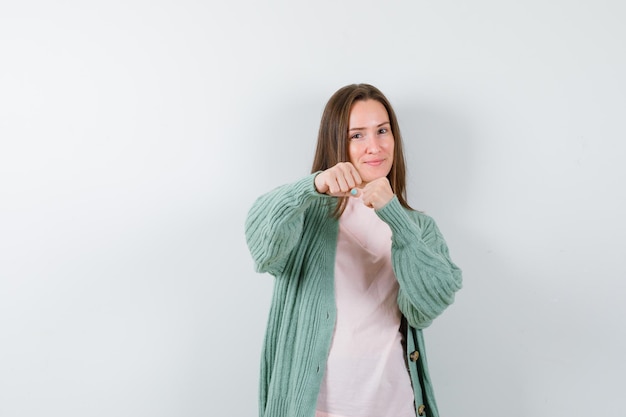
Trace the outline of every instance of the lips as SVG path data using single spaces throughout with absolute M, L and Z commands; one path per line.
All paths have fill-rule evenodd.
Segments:
M 379 166 L 384 163 L 385 160 L 383 159 L 376 159 L 374 160 L 364 161 L 363 163 L 367 165 L 375 167 Z

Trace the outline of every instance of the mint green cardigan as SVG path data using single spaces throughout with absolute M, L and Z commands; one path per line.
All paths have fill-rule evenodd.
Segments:
M 275 277 L 273 296 L 269 314 L 261 362 L 260 385 L 260 417 L 313 417 L 331 343 L 336 315 L 334 295 L 334 272 L 338 222 L 332 215 L 337 199 L 317 192 L 314 187 L 314 173 L 294 183 L 282 186 L 258 198 L 249 211 L 245 226 L 246 240 L 258 273 L 269 273 Z M 439 417 L 427 365 L 422 329 L 428 326 L 454 299 L 455 292 L 461 288 L 461 272 L 450 259 L 447 246 L 434 221 L 428 215 L 405 209 L 395 196 L 387 205 L 376 211 L 377 215 L 390 226 L 392 233 L 392 265 L 399 284 L 398 306 L 408 324 L 405 335 L 407 343 L 406 356 L 415 395 L 416 406 L 425 405 L 424 416 Z

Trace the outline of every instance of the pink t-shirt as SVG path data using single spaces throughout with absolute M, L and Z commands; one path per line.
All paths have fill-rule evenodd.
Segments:
M 316 417 L 415 417 L 414 397 L 409 374 L 405 365 L 401 334 L 399 330 L 401 317 L 396 300 L 399 286 L 392 269 L 391 260 L 391 230 L 376 214 L 374 210 L 365 206 L 360 199 L 350 198 L 347 206 L 339 221 L 339 230 L 335 268 L 335 285 L 337 312 L 337 319 L 326 369 L 318 399 Z

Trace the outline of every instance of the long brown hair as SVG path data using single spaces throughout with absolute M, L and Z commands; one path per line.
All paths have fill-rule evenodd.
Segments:
M 348 148 L 349 144 L 348 138 L 349 120 L 351 108 L 356 101 L 363 101 L 371 99 L 378 101 L 384 106 L 388 114 L 394 141 L 394 158 L 391 170 L 387 176 L 393 190 L 402 206 L 412 211 L 406 200 L 406 167 L 400 130 L 396 115 L 390 103 L 380 90 L 370 84 L 352 84 L 341 88 L 333 94 L 327 103 L 322 115 L 318 136 L 317 145 L 312 167 L 312 173 L 328 169 L 340 162 L 349 162 Z M 338 200 L 333 216 L 337 218 L 341 216 L 347 203 L 347 196 Z

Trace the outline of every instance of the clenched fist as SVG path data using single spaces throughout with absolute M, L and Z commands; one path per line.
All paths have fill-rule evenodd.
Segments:
M 314 181 L 316 190 L 320 193 L 338 197 L 350 195 L 349 191 L 362 183 L 361 178 L 356 168 L 349 162 L 341 162 L 322 172 L 316 176 Z

